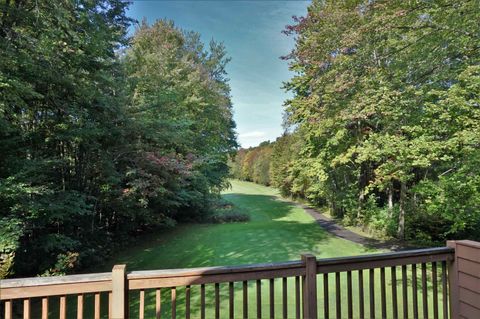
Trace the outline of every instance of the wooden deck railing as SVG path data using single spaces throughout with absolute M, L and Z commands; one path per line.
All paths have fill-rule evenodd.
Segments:
M 402 318 L 480 318 L 480 243 L 465 241 L 449 242 L 448 247 L 338 258 L 316 259 L 314 255 L 302 254 L 302 260 L 289 262 L 228 267 L 217 267 L 127 272 L 124 265 L 114 266 L 112 273 L 0 280 L 0 301 L 4 318 L 125 318 L 129 317 L 150 318 L 170 317 L 177 318 Z

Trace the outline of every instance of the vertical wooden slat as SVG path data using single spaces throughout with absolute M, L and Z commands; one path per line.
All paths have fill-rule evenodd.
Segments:
M 286 319 L 288 318 L 288 307 L 287 302 L 288 304 L 287 293 L 287 278 L 284 277 L 282 280 L 282 295 L 283 313 L 283 318 Z
M 201 287 L 201 319 L 205 319 L 205 285 L 203 284 L 199 287 Z
M 403 314 L 403 318 L 407 318 L 408 316 L 408 296 L 407 285 L 408 281 L 407 274 L 407 267 L 406 265 L 402 265 L 402 295 L 403 299 L 402 304 Z
M 418 318 L 418 300 L 417 289 L 418 291 L 417 282 L 417 269 L 416 264 L 412 264 L 412 296 L 413 310 L 413 314 L 414 318 Z
M 83 319 L 83 304 L 84 296 L 83 294 L 79 294 L 77 297 L 77 319 Z M 110 313 L 110 317 L 112 317 L 111 312 Z
M 352 277 L 352 273 L 353 272 L 349 271 L 347 273 L 347 294 L 348 314 L 348 318 L 353 318 L 353 296 Z
M 439 312 L 438 311 L 438 287 L 437 268 L 437 264 L 436 262 L 432 262 L 432 284 L 433 304 L 433 315 L 434 319 L 438 319 Z
M 26 319 L 30 319 L 31 315 L 30 308 L 30 299 L 28 298 L 23 300 L 23 318 Z
M 300 278 L 301 277 L 297 276 L 295 278 L 295 303 L 296 307 L 295 316 L 296 319 L 300 319 L 301 313 L 301 308 L 300 289 Z
M 108 294 L 108 318 L 112 318 L 112 302 L 113 294 L 114 293 L 110 292 Z M 77 306 L 78 304 L 78 303 L 77 301 Z M 76 319 L 81 319 L 79 318 L 78 318 Z M 78 300 L 78 296 L 77 299 Z M 78 314 L 78 311 L 77 312 Z
M 12 301 L 10 300 L 6 300 L 5 303 L 4 308 L 5 306 L 5 319 L 12 319 Z
M 59 318 L 62 319 L 66 319 L 66 296 L 61 296 L 60 299 L 59 304 L 60 302 L 59 309 Z
M 375 318 L 375 298 L 374 279 L 374 269 L 370 269 L 369 272 L 369 289 L 370 309 L 370 318 Z
M 233 282 L 229 282 L 229 318 L 232 319 L 234 318 L 234 284 Z M 259 279 L 257 282 L 257 286 L 258 284 L 258 283 Z M 258 294 L 258 289 L 257 292 Z
M 381 288 L 381 308 L 382 318 L 387 318 L 386 298 L 386 286 L 385 269 L 383 266 L 380 270 Z
M 44 319 L 48 319 L 48 315 L 49 311 L 48 306 L 48 297 L 43 297 L 42 299 L 42 303 L 41 318 Z
M 100 319 L 100 293 L 95 293 L 94 298 L 94 318 L 96 319 Z
M 428 319 L 428 303 L 427 284 L 427 273 L 426 264 L 422 262 L 421 267 L 422 287 L 422 297 L 423 311 L 423 315 L 424 319 Z
M 248 319 L 248 283 L 247 281 L 243 281 L 243 318 Z
M 449 311 L 448 306 L 449 298 L 448 300 L 447 275 L 447 268 L 446 261 L 442 261 L 442 290 L 443 314 L 443 318 L 448 318 Z
M 172 287 L 171 290 L 171 318 L 174 319 L 176 318 L 176 287 Z
M 186 298 L 185 305 L 185 313 L 186 319 L 190 319 L 191 313 L 191 304 L 190 306 L 191 300 L 191 289 L 190 285 L 187 285 L 185 289 L 185 300 Z
M 273 319 L 275 318 L 275 312 L 274 295 L 274 280 L 272 277 L 270 280 L 269 290 L 270 306 L 270 318 Z
M 215 283 L 214 288 L 215 286 L 215 318 L 218 319 L 220 318 L 220 294 L 219 283 Z
M 156 319 L 161 319 L 161 289 L 157 288 L 156 291 L 156 300 L 155 304 L 156 304 L 155 308 L 156 314 Z
M 145 300 L 145 292 L 143 289 L 139 291 L 139 319 L 144 319 Z
M 329 318 L 329 286 L 328 273 L 324 273 L 323 276 L 323 288 L 324 306 L 324 318 L 327 319 Z
M 256 283 L 256 293 L 257 311 L 257 318 L 262 318 L 262 311 L 261 290 L 261 280 L 257 280 Z
M 392 318 L 394 319 L 398 319 L 398 306 L 397 287 L 396 267 L 392 265 L 391 269 L 391 273 L 392 291 Z
M 337 319 L 341 319 L 342 318 L 341 311 L 341 298 L 340 279 L 340 274 L 341 273 L 337 272 L 335 274 L 335 285 L 336 303 L 336 315 Z
M 365 303 L 364 298 L 364 285 L 363 274 L 363 270 L 359 270 L 358 273 L 359 293 L 359 315 L 360 319 L 364 319 L 365 315 L 365 311 L 364 306 Z

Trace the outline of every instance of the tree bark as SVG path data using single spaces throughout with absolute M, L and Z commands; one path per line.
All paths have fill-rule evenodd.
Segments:
M 399 216 L 397 233 L 397 237 L 400 239 L 405 239 L 405 212 L 406 198 L 406 194 L 407 190 L 406 183 L 402 181 L 401 183 L 400 196 L 400 209 Z
M 394 191 L 393 187 L 393 183 L 391 183 L 388 189 L 388 216 L 391 217 L 393 216 L 393 191 Z

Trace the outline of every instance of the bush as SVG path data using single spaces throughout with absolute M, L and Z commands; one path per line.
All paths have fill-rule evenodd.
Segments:
M 241 222 L 246 222 L 250 220 L 250 216 L 247 214 L 234 211 L 228 211 L 226 212 L 216 212 L 213 214 L 208 218 L 208 222 L 220 224 L 226 223 Z
M 240 212 L 234 207 L 232 203 L 222 198 L 220 198 L 215 205 L 212 213 L 206 218 L 206 222 L 219 224 L 221 223 L 244 222 L 250 221 L 250 217 L 248 214 Z

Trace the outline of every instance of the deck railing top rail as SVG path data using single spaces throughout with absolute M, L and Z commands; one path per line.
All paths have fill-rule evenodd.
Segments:
M 387 261 L 389 265 L 381 264 L 379 266 L 399 265 L 412 263 L 412 258 L 419 259 L 419 262 L 442 260 L 453 260 L 455 249 L 448 247 L 433 248 L 372 254 L 354 256 L 330 258 L 317 259 L 317 267 L 336 266 L 341 266 L 341 271 L 362 269 L 378 267 L 377 262 Z M 297 275 L 301 275 L 304 268 L 304 262 L 299 260 L 279 263 L 265 263 L 231 266 L 200 267 L 196 268 L 151 270 L 133 271 L 127 273 L 128 280 L 136 280 L 158 278 L 172 278 L 221 275 L 233 275 L 238 274 L 242 276 L 248 276 L 248 273 L 269 272 L 273 274 L 278 271 L 298 271 Z M 0 289 L 15 288 L 21 288 L 37 286 L 59 285 L 63 285 L 92 282 L 111 282 L 112 276 L 110 272 L 99 273 L 45 277 L 38 277 L 7 279 L 0 280 Z M 8 299 L 1 295 L 0 300 Z M 478 245 L 478 243 L 472 242 L 471 243 Z
M 291 276 L 305 276 L 304 261 L 290 261 L 279 263 L 267 263 L 233 266 L 207 267 L 184 269 L 173 269 L 134 271 L 127 273 L 128 286 L 130 290 L 168 287 L 185 285 L 275 278 Z M 0 300 L 58 295 L 107 291 L 112 291 L 112 273 L 95 273 L 91 274 L 74 275 L 51 277 L 37 277 L 0 280 Z M 351 257 L 345 257 L 317 259 L 317 269 L 318 273 L 354 270 L 419 262 L 447 260 L 452 260 L 454 255 L 454 249 L 446 247 L 363 255 Z

